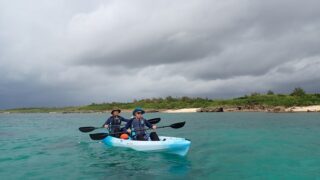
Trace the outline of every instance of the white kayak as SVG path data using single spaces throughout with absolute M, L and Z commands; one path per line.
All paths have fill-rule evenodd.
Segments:
M 188 152 L 191 142 L 188 140 L 184 138 L 170 137 L 163 136 L 159 136 L 160 141 L 143 141 L 129 140 L 131 139 L 126 140 L 117 138 L 110 136 L 107 137 L 102 140 L 106 144 L 113 147 L 124 147 L 133 149 L 138 151 L 159 152 L 163 152 L 168 153 L 177 154 L 181 156 L 185 156 Z

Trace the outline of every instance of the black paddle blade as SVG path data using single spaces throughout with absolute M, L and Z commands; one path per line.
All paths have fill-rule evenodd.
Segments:
M 82 132 L 90 132 L 96 129 L 95 127 L 81 127 L 78 129 Z
M 156 124 L 160 122 L 161 120 L 161 118 L 155 118 L 147 120 L 148 122 L 152 124 Z
M 107 137 L 109 135 L 106 133 L 97 133 L 93 134 L 89 134 L 90 138 L 93 140 L 101 140 Z
M 176 124 L 171 124 L 170 127 L 176 129 L 183 127 L 185 124 L 185 120 L 184 122 L 174 123 Z

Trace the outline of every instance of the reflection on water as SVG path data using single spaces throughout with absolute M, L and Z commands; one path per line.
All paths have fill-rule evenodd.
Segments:
M 111 147 L 105 145 L 101 143 L 79 143 L 79 147 L 82 152 L 86 153 L 86 156 L 81 155 L 82 161 L 87 162 L 87 167 L 95 170 L 100 169 L 100 174 L 101 172 L 105 173 L 105 177 L 112 178 L 110 177 L 119 178 L 129 176 L 133 176 L 138 177 L 144 175 L 161 175 L 162 177 L 167 175 L 173 177 L 171 176 L 183 177 L 187 176 L 191 167 L 191 163 L 187 157 L 182 157 L 177 155 L 162 153 L 141 152 L 125 148 Z

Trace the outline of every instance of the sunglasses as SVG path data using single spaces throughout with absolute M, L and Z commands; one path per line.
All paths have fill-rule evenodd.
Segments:
M 142 112 L 136 112 L 136 114 L 142 114 Z

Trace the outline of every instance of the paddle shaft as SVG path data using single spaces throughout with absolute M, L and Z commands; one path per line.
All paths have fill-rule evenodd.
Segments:
M 155 128 L 157 129 L 149 128 L 145 129 L 135 130 L 132 132 L 137 132 L 150 130 L 154 130 L 158 129 L 163 128 L 171 127 L 171 125 L 166 125 L 168 126 L 162 126 Z M 127 132 L 118 132 L 116 133 L 108 133 L 112 135 L 118 134 L 125 133 Z
M 104 126 L 100 127 L 93 127 L 89 126 L 91 127 L 81 127 L 78 129 L 82 132 L 89 132 L 93 131 L 97 129 L 101 129 L 105 128 Z M 156 123 L 160 122 L 161 118 L 155 118 L 147 120 L 149 123 L 154 124 L 158 124 Z M 115 126 L 119 126 L 117 127 L 122 128 L 125 126 L 117 125 L 112 125 Z
M 105 138 L 111 134 L 105 133 L 97 133 L 95 134 L 89 134 L 91 139 L 94 140 L 101 140 Z M 170 127 L 176 129 L 183 127 L 185 124 L 185 122 L 180 122 L 178 123 L 172 124 L 168 126 L 169 125 L 165 126 L 161 126 L 157 128 L 163 128 Z M 149 129 L 143 129 L 137 131 L 144 131 L 153 129 L 151 128 L 147 128 Z M 110 135 L 120 134 L 125 132 L 118 132 L 117 133 L 113 133 Z M 135 132 L 137 132 L 136 130 Z

